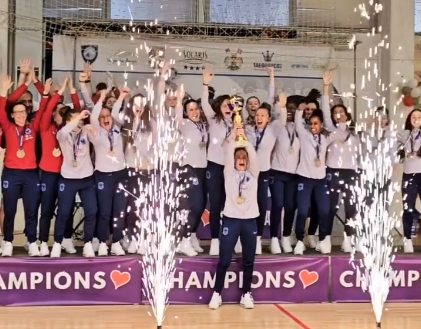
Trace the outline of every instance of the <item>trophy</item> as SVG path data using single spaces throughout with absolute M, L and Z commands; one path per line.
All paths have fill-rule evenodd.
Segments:
M 233 122 L 234 126 L 239 125 L 243 126 L 243 122 L 241 114 L 241 112 L 243 108 L 244 101 L 243 97 L 237 95 L 233 95 L 230 99 L 230 106 L 233 111 L 234 111 L 234 117 Z M 242 135 L 243 136 L 237 136 L 236 138 L 236 142 L 239 142 L 244 147 L 247 141 L 246 137 Z

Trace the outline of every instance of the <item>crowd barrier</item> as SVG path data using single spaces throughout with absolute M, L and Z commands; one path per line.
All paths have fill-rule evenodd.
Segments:
M 140 257 L 109 257 L 92 259 L 76 258 L 63 258 L 58 260 L 14 258 L 0 260 L 0 306 L 73 305 L 126 304 L 148 304 L 148 299 L 141 294 L 143 286 Z M 354 268 L 347 257 L 336 256 L 326 257 L 258 257 L 256 260 L 253 284 L 253 296 L 256 303 L 313 303 L 336 302 L 369 302 L 369 295 L 361 290 L 363 282 L 360 274 Z M 170 293 L 170 304 L 205 304 L 209 302 L 212 292 L 217 258 L 177 258 L 173 281 L 173 288 Z M 392 280 L 392 285 L 388 300 L 396 302 L 413 302 L 421 300 L 421 257 L 403 257 L 396 257 L 394 264 L 396 272 Z M 239 303 L 242 282 L 241 259 L 234 259 L 228 272 L 223 293 L 223 301 L 227 303 Z

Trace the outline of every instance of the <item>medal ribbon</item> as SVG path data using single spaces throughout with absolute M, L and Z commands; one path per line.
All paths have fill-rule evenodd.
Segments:
M 415 143 L 421 136 L 421 131 L 419 131 L 417 135 L 416 134 L 415 139 L 412 134 L 411 132 L 410 143 L 411 154 L 415 152 L 414 147 L 415 147 Z
M 225 140 L 227 139 L 230 134 L 232 130 L 232 125 L 228 123 L 224 120 L 225 130 L 226 128 Z
M 203 123 L 204 122 L 195 122 L 191 120 L 190 120 L 194 125 L 195 123 L 195 125 L 200 132 L 201 134 L 201 141 L 202 143 L 205 142 L 205 131 L 206 133 L 205 127 Z
M 243 189 L 246 179 L 246 173 L 240 173 L 240 178 L 238 188 L 238 195 L 241 199 L 242 195 Z
M 15 127 L 18 139 L 19 151 L 23 150 L 23 145 L 25 132 L 27 128 L 26 127 L 25 125 L 23 128 L 23 130 L 22 134 L 18 132 L 20 131 L 17 129 L 19 128 Z
M 319 160 L 320 160 L 320 156 L 321 140 L 321 136 L 320 134 L 316 136 L 313 136 L 313 141 L 316 142 L 315 150 L 316 152 L 316 159 Z
M 255 128 L 256 141 L 255 146 L 255 150 L 257 151 L 259 146 L 261 143 L 264 136 L 267 125 L 262 131 L 258 131 L 260 130 L 256 127 Z
M 113 152 L 114 136 L 114 132 L 112 128 L 109 132 L 108 130 L 107 137 L 109 141 L 110 146 L 110 150 L 108 151 Z
M 77 161 L 77 155 L 80 143 L 82 132 L 81 132 L 79 133 L 78 133 L 75 139 L 74 139 L 72 135 L 71 135 L 73 143 L 72 148 L 73 146 L 73 160 L 76 161 Z
M 288 126 L 286 128 L 288 136 L 290 143 L 290 147 L 291 149 L 295 140 L 295 137 L 296 133 L 294 128 L 291 133 Z

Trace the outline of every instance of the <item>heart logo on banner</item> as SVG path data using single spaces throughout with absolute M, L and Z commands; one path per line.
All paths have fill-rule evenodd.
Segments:
M 317 272 L 305 270 L 301 270 L 299 274 L 299 277 L 303 285 L 304 290 L 305 289 L 310 286 L 316 283 L 319 279 L 319 275 Z
M 110 274 L 110 278 L 113 283 L 116 290 L 121 287 L 129 283 L 131 279 L 131 276 L 129 272 L 121 272 L 118 270 L 113 270 Z

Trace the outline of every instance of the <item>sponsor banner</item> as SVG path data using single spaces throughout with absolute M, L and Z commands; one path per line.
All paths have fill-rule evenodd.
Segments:
M 106 258 L 88 260 L 83 258 L 62 258 L 58 260 L 17 258 L 11 259 L 2 259 L 0 263 L 0 289 L 1 295 L 0 306 L 28 306 L 51 305 L 83 305 L 106 304 L 141 304 L 141 267 L 138 258 L 123 258 L 111 257 Z
M 350 262 L 350 259 L 346 257 L 331 257 L 331 302 L 370 302 L 370 296 L 368 292 L 363 292 L 361 288 L 364 280 L 361 274 L 356 271 Z M 391 281 L 391 289 L 388 298 L 388 302 L 408 301 L 415 302 L 421 301 L 421 258 L 417 257 L 407 257 L 397 257 L 393 263 L 392 266 L 396 271 Z
M 258 257 L 255 263 L 252 289 L 253 297 L 256 303 L 292 303 L 315 302 L 328 302 L 329 257 L 279 257 L 262 258 Z M 184 258 L 176 264 L 176 270 L 173 276 L 173 287 L 170 293 L 169 300 L 171 304 L 205 304 L 209 302 L 213 292 L 214 280 L 218 258 Z M 234 259 L 227 273 L 222 298 L 224 303 L 239 303 L 242 292 L 241 291 L 242 283 L 241 258 Z M 142 301 L 147 304 L 147 298 L 143 296 Z

